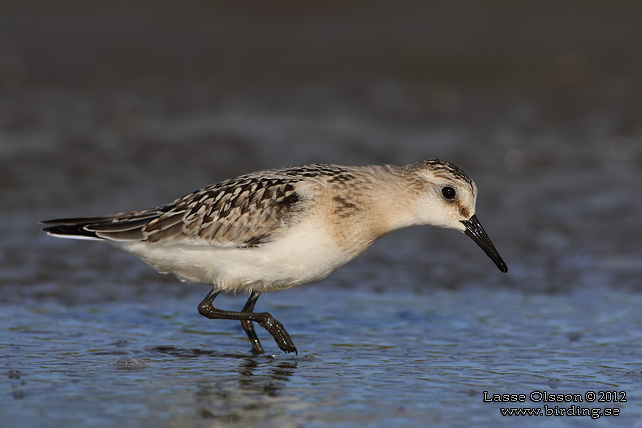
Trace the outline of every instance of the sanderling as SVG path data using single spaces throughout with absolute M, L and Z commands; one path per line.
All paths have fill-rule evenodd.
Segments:
M 162 273 L 171 273 L 183 281 L 212 285 L 212 289 L 199 305 L 199 313 L 208 318 L 240 320 L 256 354 L 264 352 L 253 326 L 254 321 L 268 331 L 284 352 L 298 352 L 284 326 L 268 313 L 252 312 L 261 292 L 288 288 L 320 280 L 362 252 L 379 238 L 395 230 L 414 225 L 431 225 L 459 230 L 473 239 L 504 273 L 508 269 L 475 215 L 476 185 L 461 169 L 451 163 L 439 160 L 428 160 L 404 166 L 347 166 L 316 164 L 262 171 L 241 176 L 214 184 L 180 198 L 171 203 L 154 208 L 106 216 L 49 220 L 44 231 L 52 235 L 69 238 L 101 240 L 135 255 Z M 222 292 L 249 292 L 249 299 L 240 312 L 216 309 L 212 301 Z

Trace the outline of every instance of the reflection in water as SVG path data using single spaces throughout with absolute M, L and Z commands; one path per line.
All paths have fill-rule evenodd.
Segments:
M 234 423 L 242 422 L 247 423 L 261 423 L 267 419 L 271 421 L 282 420 L 285 425 L 278 426 L 288 426 L 288 415 L 303 403 L 293 394 L 280 394 L 297 368 L 297 361 L 287 362 L 271 359 L 260 359 L 256 357 L 246 357 L 237 368 L 236 383 L 228 381 L 230 377 L 225 375 L 223 379 L 213 379 L 213 382 L 201 383 L 195 394 L 196 400 L 199 405 L 201 416 Z
M 264 361 L 260 363 L 256 358 L 251 357 L 246 359 L 239 368 L 239 372 L 240 376 L 239 381 L 239 386 L 261 391 L 267 395 L 274 397 L 278 395 L 279 390 L 283 388 L 289 379 L 294 373 L 297 367 L 296 361 L 292 362 L 277 362 L 277 360 Z M 261 374 L 261 364 L 269 368 L 266 374 Z
M 233 365 L 224 371 L 216 364 L 212 364 L 212 371 L 207 371 L 202 373 L 193 389 L 194 407 L 201 418 L 211 419 L 232 424 L 243 423 L 249 424 L 262 423 L 269 420 L 271 425 L 287 427 L 296 425 L 289 420 L 292 413 L 307 406 L 295 393 L 284 393 L 291 378 L 297 372 L 298 364 L 296 360 L 285 361 L 269 356 L 251 356 L 198 349 L 185 349 L 169 346 L 157 346 L 151 350 L 174 357 L 191 359 L 206 356 L 218 363 L 222 362 Z M 200 368 L 208 366 L 201 361 Z

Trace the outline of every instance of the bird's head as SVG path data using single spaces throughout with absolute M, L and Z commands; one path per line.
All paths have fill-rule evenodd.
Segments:
M 474 240 L 495 263 L 502 272 L 507 272 L 507 267 L 478 220 L 475 211 L 477 188 L 472 179 L 458 167 L 451 163 L 439 160 L 428 160 L 402 167 L 409 172 L 412 178 L 410 182 L 411 191 L 416 192 L 414 213 L 418 223 L 454 229 L 464 233 Z

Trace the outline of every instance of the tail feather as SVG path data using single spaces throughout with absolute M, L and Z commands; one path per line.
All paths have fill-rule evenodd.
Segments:
M 150 210 L 109 216 L 89 217 L 69 218 L 48 220 L 41 222 L 48 226 L 42 229 L 47 233 L 54 236 L 77 239 L 127 241 L 143 239 L 143 229 L 148 223 L 162 214 L 162 211 Z
M 105 216 L 81 217 L 56 219 L 41 221 L 40 224 L 63 225 L 70 225 L 89 224 L 109 222 L 118 217 L 118 215 L 109 215 Z
M 69 238 L 82 239 L 101 240 L 102 238 L 98 237 L 95 232 L 84 229 L 84 224 L 73 225 L 67 224 L 61 224 L 59 225 L 46 227 L 42 230 L 50 235 L 55 236 Z M 50 224 L 49 222 L 46 224 Z

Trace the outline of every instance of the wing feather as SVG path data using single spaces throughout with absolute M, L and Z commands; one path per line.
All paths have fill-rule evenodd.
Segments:
M 263 171 L 220 182 L 184 196 L 169 204 L 151 209 L 98 217 L 71 218 L 46 221 L 45 231 L 53 235 L 72 238 L 120 241 L 143 241 L 160 245 L 200 245 L 240 247 L 257 246 L 272 240 L 292 223 L 297 221 L 297 214 L 311 207 L 312 202 L 307 192 L 297 192 L 297 186 L 303 182 L 323 183 L 334 180 L 351 179 L 350 168 L 330 165 L 306 165 L 296 167 Z
M 273 235 L 286 224 L 294 212 L 300 210 L 302 206 L 301 199 L 295 190 L 295 180 L 288 178 L 267 180 L 263 177 L 252 176 L 230 180 L 208 187 L 179 199 L 172 204 L 172 209 L 147 224 L 143 229 L 147 242 L 167 242 L 170 238 L 174 242 L 183 242 L 188 241 L 193 244 L 220 246 L 255 246 L 270 240 Z

